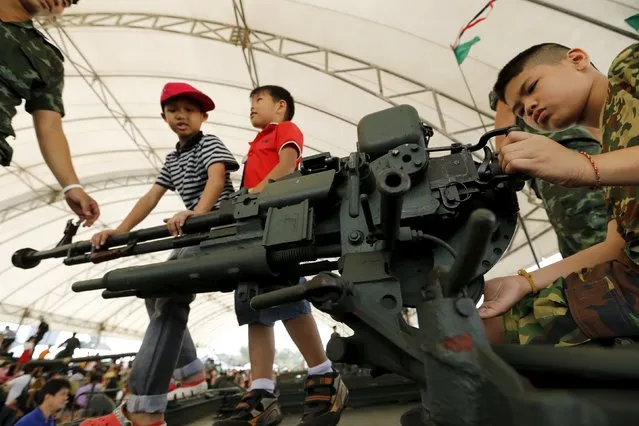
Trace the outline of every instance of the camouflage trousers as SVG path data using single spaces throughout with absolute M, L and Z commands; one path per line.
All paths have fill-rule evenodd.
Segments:
M 517 344 L 552 344 L 556 346 L 573 346 L 593 341 L 623 337 L 639 337 L 639 267 L 623 253 L 618 260 L 604 263 L 557 280 L 551 285 L 534 295 L 528 295 L 512 308 L 504 317 L 504 325 L 507 342 Z

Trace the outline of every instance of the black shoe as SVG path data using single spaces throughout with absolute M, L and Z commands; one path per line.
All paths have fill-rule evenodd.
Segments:
M 281 410 L 276 396 L 268 391 L 257 389 L 244 394 L 241 400 L 230 414 L 224 418 L 215 422 L 213 426 L 274 426 L 280 424 L 283 418 Z
M 333 426 L 337 425 L 346 406 L 348 400 L 349 392 L 338 373 L 334 372 L 323 375 L 308 376 L 306 383 L 306 398 L 304 402 L 304 410 L 302 418 L 297 426 Z

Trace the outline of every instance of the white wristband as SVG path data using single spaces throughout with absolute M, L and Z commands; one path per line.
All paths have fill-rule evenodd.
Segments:
M 62 193 L 65 194 L 70 190 L 76 188 L 83 189 L 83 186 L 79 184 L 72 184 L 67 186 L 62 189 Z

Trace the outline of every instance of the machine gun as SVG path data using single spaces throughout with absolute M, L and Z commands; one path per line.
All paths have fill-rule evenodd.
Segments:
M 598 407 L 567 393 L 558 396 L 526 392 L 525 383 L 503 359 L 513 363 L 540 348 L 507 348 L 500 358 L 486 340 L 475 306 L 482 293 L 484 274 L 501 258 L 514 234 L 518 207 L 516 192 L 524 186 L 524 176 L 503 175 L 488 142 L 494 136 L 507 134 L 510 129 L 499 129 L 484 134 L 477 144 L 428 147 L 433 130 L 421 124 L 415 108 L 399 106 L 365 116 L 358 125 L 358 150 L 341 159 L 326 153 L 304 158 L 300 171 L 268 185 L 259 195 L 240 190 L 216 212 L 188 219 L 184 227 L 185 236 L 172 239 L 164 225 L 110 238 L 104 250 L 94 251 L 89 242 L 79 242 L 41 251 L 21 249 L 12 256 L 15 267 L 35 268 L 43 258 L 64 257 L 67 265 L 103 261 L 157 251 L 199 245 L 201 254 L 190 258 L 113 270 L 100 278 L 73 283 L 74 292 L 101 290 L 104 298 L 136 296 L 142 298 L 166 296 L 177 293 L 222 292 L 237 291 L 255 310 L 306 299 L 355 331 L 352 337 L 331 339 L 326 352 L 333 361 L 360 365 L 380 373 L 393 372 L 415 380 L 422 389 L 422 403 L 417 422 L 438 425 L 489 425 L 536 424 L 541 421 L 554 425 L 606 425 L 608 419 Z M 561 349 L 550 354 L 554 361 L 569 359 L 583 370 L 588 363 Z M 420 328 L 409 327 L 400 313 L 404 307 L 416 308 Z M 309 283 L 298 285 L 299 276 L 313 276 Z

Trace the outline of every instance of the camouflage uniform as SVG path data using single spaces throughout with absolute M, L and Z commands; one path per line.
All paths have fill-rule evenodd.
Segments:
M 32 21 L 24 22 L 0 22 L 0 165 L 9 166 L 13 151 L 5 139 L 9 136 L 16 136 L 11 123 L 17 112 L 16 107 L 26 100 L 25 109 L 30 113 L 39 110 L 50 110 L 64 115 L 62 96 L 64 81 L 64 59 L 61 53 L 57 48 L 47 41 L 43 34 L 35 28 Z
M 559 279 L 536 295 L 530 295 L 517 304 L 503 317 L 507 340 L 512 343 L 529 344 L 553 344 L 557 346 L 568 346 L 617 337 L 639 337 L 639 199 L 639 186 L 605 187 L 605 197 L 611 219 L 616 220 L 619 232 L 627 244 L 618 259 L 592 267 Z M 608 96 L 601 117 L 604 147 L 603 152 L 607 152 L 639 145 L 639 50 L 639 44 L 635 44 L 622 52 L 613 62 L 608 75 L 610 83 Z
M 533 179 L 530 186 L 543 204 L 550 222 L 557 236 L 559 250 L 561 255 L 565 258 L 605 240 L 607 233 L 607 225 L 609 218 L 604 200 L 603 190 L 587 188 L 569 188 L 544 181 L 540 179 Z M 600 144 L 585 128 L 575 127 L 563 131 L 548 133 L 527 126 L 522 119 L 517 118 L 516 125 L 526 132 L 546 136 L 577 152 L 583 151 L 593 155 L 598 154 L 602 151 Z M 495 92 L 490 93 L 490 104 L 492 109 L 496 110 L 498 100 Z

